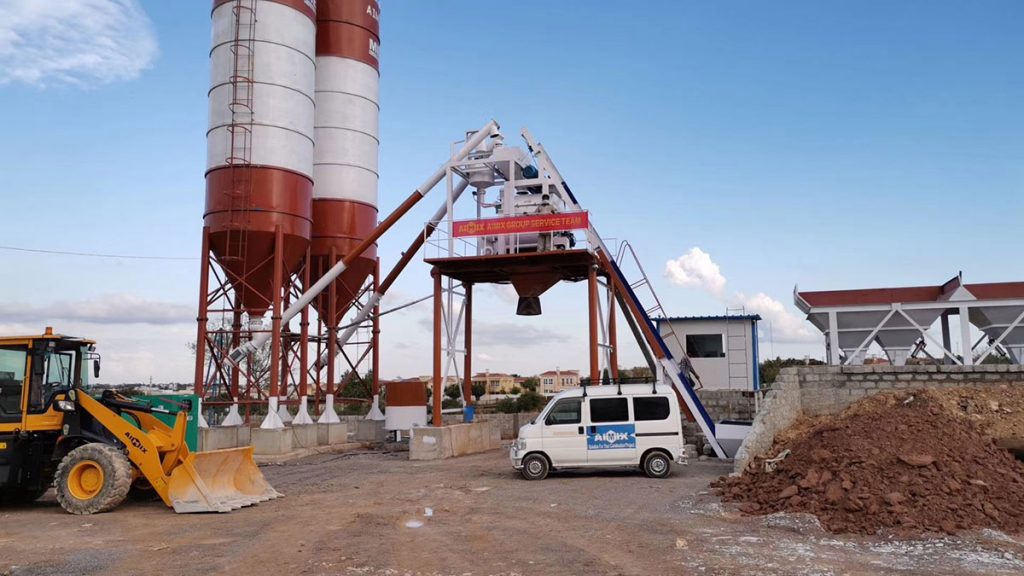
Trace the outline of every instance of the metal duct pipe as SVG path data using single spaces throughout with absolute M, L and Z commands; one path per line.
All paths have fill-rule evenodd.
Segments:
M 472 136 L 452 158 L 444 163 L 428 178 L 366 238 L 351 252 L 333 266 L 315 283 L 285 310 L 280 321 L 286 324 L 326 288 L 358 257 L 371 246 L 432 189 L 444 178 L 450 162 L 459 162 L 463 160 L 489 137 L 499 133 L 500 127 L 496 121 L 491 120 Z M 271 335 L 267 332 L 260 332 L 251 340 L 230 351 L 229 358 L 235 365 L 249 354 L 266 344 Z

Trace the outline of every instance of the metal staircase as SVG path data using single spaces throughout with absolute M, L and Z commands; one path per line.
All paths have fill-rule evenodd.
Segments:
M 697 422 L 707 441 L 719 458 L 728 458 L 715 435 L 716 425 L 696 394 L 695 373 L 684 348 L 680 346 L 680 357 L 676 359 L 651 318 L 651 312 L 664 312 L 652 286 L 639 265 L 643 278 L 631 283 L 624 275 L 615 256 L 607 247 L 591 222 L 586 232 L 588 243 L 594 251 L 614 286 L 616 297 L 628 323 L 650 364 L 662 372 L 680 397 L 689 416 Z M 521 133 L 542 173 L 546 173 L 561 196 L 573 209 L 582 211 L 581 207 L 568 185 L 541 144 L 534 139 L 527 129 Z M 645 307 L 633 288 L 646 288 L 653 297 L 653 303 Z M 636 255 L 631 246 L 628 250 L 636 260 Z

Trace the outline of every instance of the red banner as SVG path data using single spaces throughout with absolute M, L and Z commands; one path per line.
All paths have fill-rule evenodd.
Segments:
M 453 236 L 460 237 L 500 235 L 561 231 L 587 228 L 589 225 L 588 212 L 574 212 L 570 213 L 529 215 L 510 217 L 457 221 L 453 222 Z

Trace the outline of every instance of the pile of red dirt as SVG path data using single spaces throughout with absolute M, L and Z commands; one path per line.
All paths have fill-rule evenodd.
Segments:
M 724 477 L 712 484 L 724 500 L 740 503 L 740 511 L 750 514 L 799 512 L 815 514 L 825 529 L 834 532 L 872 534 L 884 529 L 900 535 L 933 532 L 953 533 L 965 529 L 991 528 L 1010 533 L 1024 532 L 1024 464 L 1002 449 L 971 420 L 951 411 L 949 399 L 934 390 L 915 390 L 911 392 L 880 394 L 862 400 L 835 418 L 799 422 L 786 434 L 781 435 L 767 458 L 774 459 L 788 450 L 788 455 L 774 463 L 756 458 L 741 475 Z

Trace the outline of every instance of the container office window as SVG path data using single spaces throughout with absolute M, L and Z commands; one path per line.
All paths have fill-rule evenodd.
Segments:
M 723 338 L 721 334 L 691 334 L 686 336 L 686 352 L 689 357 L 694 358 L 725 358 L 723 342 Z

